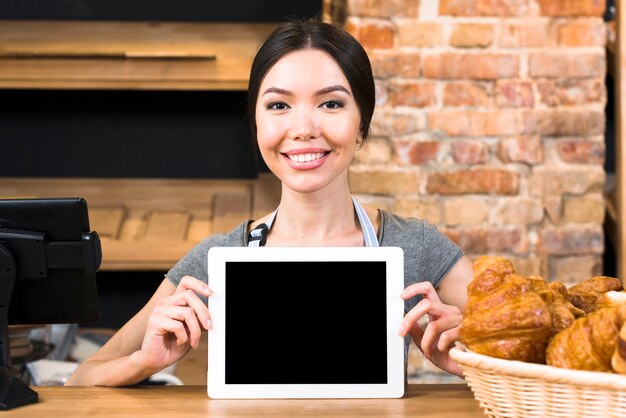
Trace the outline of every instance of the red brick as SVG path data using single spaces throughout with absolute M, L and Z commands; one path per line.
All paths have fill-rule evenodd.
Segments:
M 599 193 L 580 196 L 564 196 L 563 203 L 563 221 L 567 222 L 588 223 L 603 224 L 606 210 L 603 196 Z
M 488 147 L 484 142 L 478 141 L 471 141 L 457 141 L 452 144 L 452 152 L 455 162 L 462 164 L 481 164 L 486 161 L 488 153 Z
M 607 30 L 605 25 L 601 19 L 593 19 L 595 20 L 569 21 L 559 26 L 558 31 L 557 40 L 559 45 L 569 47 L 605 46 L 607 38 L 606 34 Z
M 383 169 L 358 169 L 351 165 L 349 172 L 349 178 L 350 188 L 353 193 L 392 195 L 403 194 L 417 194 L 419 190 L 421 175 L 414 171 L 406 171 Z
M 547 227 L 539 231 L 537 250 L 539 253 L 560 255 L 570 255 L 579 254 L 583 255 L 596 254 L 601 254 L 604 249 L 604 239 L 602 225 L 592 226 L 577 226 Z
M 402 135 L 416 132 L 426 128 L 426 117 L 423 111 L 417 109 L 401 108 L 380 108 L 375 111 L 371 126 L 371 135 L 387 136 Z
M 504 227 L 491 226 L 487 227 L 467 227 L 455 229 L 447 228 L 441 231 L 446 235 L 462 249 L 469 254 L 506 253 L 523 254 L 527 253 L 529 246 L 527 234 L 523 228 L 517 227 Z
M 477 0 L 477 10 L 481 15 L 486 16 L 515 17 L 527 16 L 531 11 L 529 5 L 532 0 Z
M 392 145 L 388 139 L 384 138 L 369 136 L 364 146 L 355 153 L 353 163 L 360 164 L 368 164 L 372 165 L 377 164 L 390 164 L 393 153 L 393 149 Z
M 491 111 L 486 114 L 486 119 L 485 134 L 488 136 L 506 136 L 517 135 L 523 132 L 523 115 L 516 110 L 502 109 L 504 110 L 497 110 Z
M 446 111 L 431 112 L 428 116 L 428 122 L 432 131 L 440 131 L 450 136 L 467 136 L 471 137 L 486 136 L 516 135 L 521 133 L 524 129 L 524 120 L 521 115 L 516 112 L 503 110 L 485 111 L 445 110 Z
M 536 134 L 556 136 L 562 136 L 573 135 L 577 136 L 584 135 L 596 135 L 603 134 L 605 129 L 605 115 L 603 111 L 596 110 L 562 109 L 529 111 L 524 116 L 524 131 L 528 134 Z
M 446 199 L 443 202 L 444 223 L 447 225 L 479 225 L 485 223 L 489 216 L 490 209 L 492 205 L 489 198 L 471 198 L 464 197 L 460 198 Z
M 395 21 L 397 25 L 399 41 L 400 46 L 413 47 L 419 48 L 439 46 L 444 44 L 443 35 L 443 27 L 441 23 L 436 22 L 420 21 L 413 19 L 396 19 Z
M 514 78 L 519 76 L 520 68 L 519 56 L 512 54 L 495 54 L 491 53 L 475 54 L 451 53 L 443 53 L 434 55 L 428 55 L 424 57 L 424 77 L 429 78 L 452 79 L 471 79 L 494 80 L 505 78 Z
M 568 79 L 570 80 L 557 81 L 553 80 L 538 82 L 537 87 L 540 95 L 540 99 L 542 103 L 548 106 L 569 106 L 589 104 L 594 103 L 605 104 L 606 100 L 606 87 L 603 79 L 593 79 L 589 80 L 583 79 Z
M 478 15 L 477 8 L 477 0 L 439 0 L 439 15 L 467 16 L 474 16 Z
M 469 23 L 464 23 L 460 24 L 457 24 L 454 28 L 449 42 L 452 47 L 476 48 L 477 47 L 484 48 L 492 45 L 494 36 L 494 29 L 493 25 Z
M 379 17 L 400 17 L 404 16 L 411 17 L 417 17 L 419 8 L 420 0 L 351 0 L 348 2 L 348 15 Z
M 414 51 L 398 50 L 378 50 L 372 51 L 369 55 L 374 76 L 378 78 L 385 78 L 397 76 L 411 78 L 416 78 L 420 77 L 420 54 Z
M 602 192 L 605 184 L 606 176 L 603 168 L 599 166 L 586 166 L 582 168 L 574 166 L 556 167 L 537 166 L 533 170 L 529 179 L 531 194 L 535 196 L 543 196 L 547 199 L 550 196 L 559 196 L 565 194 L 579 195 L 584 194 Z
M 500 107 L 534 107 L 534 101 L 532 83 L 525 81 L 510 81 L 498 81 L 496 84 L 496 104 Z
M 515 162 L 527 163 L 531 165 L 540 164 L 543 160 L 543 148 L 540 136 L 532 136 L 530 137 L 523 137 L 505 138 L 500 141 L 498 152 L 499 157 L 504 163 Z
M 549 276 L 552 280 L 559 281 L 566 283 L 578 283 L 591 277 L 602 275 L 602 257 L 590 255 L 579 255 L 570 257 L 550 257 L 550 271 Z
M 428 124 L 431 130 L 435 132 L 439 131 L 444 133 L 449 136 L 459 136 L 470 137 L 485 136 L 487 113 L 483 111 L 449 110 L 433 112 L 428 114 Z
M 605 146 L 603 142 L 591 141 L 561 141 L 557 143 L 556 148 L 561 159 L 565 162 L 569 163 L 592 164 L 603 165 L 605 158 Z
M 393 80 L 389 82 L 388 86 L 391 104 L 397 106 L 403 106 L 426 107 L 435 105 L 437 103 L 436 90 L 436 84 L 432 82 L 397 80 Z
M 445 85 L 443 95 L 443 102 L 444 106 L 462 106 L 483 107 L 491 105 L 491 97 L 493 94 L 493 84 L 489 83 L 469 82 L 452 82 Z
M 518 193 L 519 185 L 519 174 L 506 170 L 491 168 L 480 168 L 472 170 L 463 170 L 450 172 L 432 173 L 428 176 L 427 187 L 428 193 L 446 195 L 469 194 L 487 194 L 491 193 L 496 194 L 513 195 Z
M 436 141 L 398 141 L 396 144 L 396 150 L 398 158 L 398 163 L 402 165 L 422 165 L 436 160 L 441 147 L 441 143 Z
M 543 204 L 540 198 L 515 197 L 513 198 L 499 198 L 497 207 L 493 215 L 493 222 L 496 224 L 512 224 L 523 225 L 539 223 L 543 220 L 544 216 Z
M 504 17 L 511 16 L 524 16 L 530 13 L 529 0 L 440 0 L 439 5 L 439 15 L 469 16 L 500 16 Z
M 396 33 L 395 27 L 390 21 L 381 19 L 366 19 L 350 18 L 346 23 L 346 30 L 350 33 L 361 43 L 364 48 L 392 48 L 394 45 L 395 31 Z
M 605 10 L 606 4 L 606 0 L 538 0 L 539 7 L 542 15 L 547 16 L 602 16 Z
M 547 44 L 548 36 L 548 24 L 543 22 L 537 22 L 533 21 L 521 23 L 516 22 L 514 23 L 504 21 L 502 24 L 499 37 L 499 45 L 502 47 L 511 48 L 518 47 L 522 48 L 529 47 L 542 47 Z
M 540 102 L 545 105 L 553 107 L 561 105 L 561 99 L 558 86 L 556 81 L 550 80 L 552 81 L 544 81 L 537 83 L 537 89 L 539 93 L 540 97 Z
M 393 212 L 401 216 L 410 217 L 414 217 L 419 219 L 423 219 L 434 225 L 441 223 L 442 217 L 440 203 L 438 198 L 430 199 L 428 197 L 424 198 L 407 197 L 407 198 L 399 197 L 394 199 Z
M 553 50 L 549 52 L 533 53 L 529 55 L 529 72 L 532 77 L 537 78 L 541 77 L 556 78 L 576 78 L 605 77 L 606 69 L 606 61 L 604 53 L 594 53 L 562 52 Z

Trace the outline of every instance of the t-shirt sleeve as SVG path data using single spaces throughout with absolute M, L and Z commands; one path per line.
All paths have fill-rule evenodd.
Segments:
M 420 267 L 420 272 L 419 276 L 424 280 L 428 280 L 436 287 L 452 268 L 464 255 L 462 250 L 446 236 L 442 233 L 434 226 L 424 221 L 423 224 L 423 238 Z
M 192 276 L 208 284 L 208 262 L 207 258 L 209 249 L 217 244 L 221 236 L 211 236 L 197 244 L 172 267 L 166 274 L 166 276 L 173 285 L 178 286 L 181 280 L 185 276 Z

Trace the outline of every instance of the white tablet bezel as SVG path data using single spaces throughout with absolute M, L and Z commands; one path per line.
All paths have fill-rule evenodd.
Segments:
M 212 398 L 398 398 L 403 396 L 405 380 L 404 359 L 404 339 L 398 334 L 404 313 L 404 301 L 399 297 L 404 287 L 404 265 L 403 250 L 398 247 L 259 247 L 255 248 L 239 247 L 215 247 L 208 251 L 208 284 L 214 294 L 209 297 L 208 304 L 214 328 L 208 332 L 208 358 L 207 393 Z M 225 266 L 228 261 L 353 261 L 382 261 L 386 263 L 387 327 L 387 347 L 388 383 L 384 384 L 246 384 L 226 385 L 225 380 L 225 341 L 224 337 L 225 319 Z M 368 344 L 366 339 L 355 344 Z

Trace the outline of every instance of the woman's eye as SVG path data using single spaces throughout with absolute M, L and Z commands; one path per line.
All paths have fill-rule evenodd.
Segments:
M 343 107 L 343 103 L 335 100 L 329 100 L 325 102 L 324 102 L 321 106 L 328 109 L 337 109 Z
M 271 103 L 268 105 L 268 109 L 273 110 L 284 110 L 288 108 L 287 104 L 282 102 L 273 102 L 275 103 Z

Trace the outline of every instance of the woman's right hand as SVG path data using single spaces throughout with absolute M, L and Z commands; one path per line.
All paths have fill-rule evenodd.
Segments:
M 133 353 L 130 359 L 145 369 L 160 370 L 174 363 L 184 356 L 192 347 L 197 348 L 199 344 L 202 328 L 212 329 L 211 317 L 208 308 L 198 295 L 198 294 L 208 297 L 213 293 L 204 282 L 190 276 L 185 276 L 181 280 L 174 294 L 158 300 L 148 320 L 146 330 L 140 350 Z

